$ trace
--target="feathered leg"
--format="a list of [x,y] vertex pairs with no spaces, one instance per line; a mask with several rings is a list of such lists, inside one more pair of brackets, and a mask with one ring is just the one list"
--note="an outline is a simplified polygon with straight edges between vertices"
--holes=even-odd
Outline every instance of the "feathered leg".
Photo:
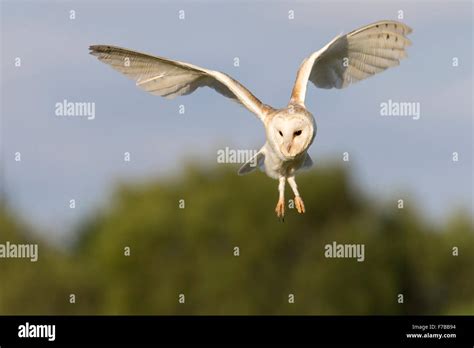
[[284,193],[286,178],[284,177],[280,177],[279,180],[278,191],[279,189],[279,199],[277,204],[275,210],[276,213],[278,218],[281,218],[284,222],[284,212],[285,208]]
[[305,207],[302,199],[299,194],[296,182],[294,176],[290,176],[292,177],[288,177],[288,182],[290,185],[295,195],[295,200],[294,200],[296,208],[299,214],[300,213],[305,213]]

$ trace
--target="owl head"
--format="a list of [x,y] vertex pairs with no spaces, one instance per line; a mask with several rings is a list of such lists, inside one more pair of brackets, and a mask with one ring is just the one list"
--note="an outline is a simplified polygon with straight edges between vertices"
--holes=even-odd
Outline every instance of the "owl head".
[[271,119],[267,128],[267,138],[270,144],[277,154],[284,160],[289,160],[293,159],[305,151],[312,144],[316,131],[316,127],[313,116],[306,109],[297,107],[290,105],[288,108],[279,110]]

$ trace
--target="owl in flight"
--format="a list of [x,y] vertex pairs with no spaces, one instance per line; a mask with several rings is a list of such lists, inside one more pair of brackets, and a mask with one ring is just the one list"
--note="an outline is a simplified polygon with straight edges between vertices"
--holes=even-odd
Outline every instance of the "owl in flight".
[[298,70],[289,103],[285,108],[277,109],[263,103],[241,84],[230,76],[221,72],[206,69],[187,63],[150,55],[122,48],[106,45],[90,45],[90,53],[103,62],[134,80],[138,87],[152,94],[170,98],[190,94],[198,88],[206,86],[243,105],[263,122],[266,133],[266,141],[257,154],[242,166],[238,173],[241,175],[249,173],[259,167],[269,176],[278,180],[279,199],[275,209],[277,216],[283,220],[285,212],[284,189],[287,180],[295,196],[294,203],[299,213],[305,213],[305,207],[296,184],[295,175],[299,169],[311,167],[313,162],[307,151],[316,134],[316,124],[313,116],[306,108],[304,104],[308,80],[318,87],[327,89],[334,88],[340,89],[397,65],[406,55],[405,48],[412,43],[406,37],[412,30],[406,25],[396,21],[384,20],[362,27],[347,34],[337,36],[325,46],[304,59]]

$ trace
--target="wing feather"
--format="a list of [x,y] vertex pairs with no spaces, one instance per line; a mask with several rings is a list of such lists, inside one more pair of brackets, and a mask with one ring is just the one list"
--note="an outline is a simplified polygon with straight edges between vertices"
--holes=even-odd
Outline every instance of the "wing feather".
[[374,23],[353,31],[345,35],[340,35],[336,37],[324,47],[304,60],[298,71],[290,102],[304,105],[304,102],[308,80],[312,82],[316,87],[325,88],[344,88],[355,82],[362,80],[379,73],[391,67],[399,65],[400,60],[407,57],[405,50],[412,42],[405,36],[412,32],[411,28],[401,22],[385,20]]
[[266,115],[272,108],[264,104],[240,83],[226,74],[198,67],[190,64],[161,57],[152,56],[147,54],[114,46],[104,45],[92,45],[90,49],[90,54],[94,55],[101,61],[109,65],[129,78],[135,81],[138,87],[152,94],[168,98],[190,94],[200,87],[210,87],[222,95],[231,99],[241,104],[254,113],[263,121]]

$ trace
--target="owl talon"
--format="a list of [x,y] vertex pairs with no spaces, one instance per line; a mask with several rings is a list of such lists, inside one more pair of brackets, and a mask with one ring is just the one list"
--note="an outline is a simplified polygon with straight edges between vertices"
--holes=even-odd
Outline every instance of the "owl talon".
[[300,213],[305,213],[305,207],[302,198],[300,196],[296,196],[294,201],[295,203],[296,208],[299,214]]
[[280,199],[277,204],[275,210],[277,217],[283,221],[284,221],[284,212],[285,204],[283,199]]

